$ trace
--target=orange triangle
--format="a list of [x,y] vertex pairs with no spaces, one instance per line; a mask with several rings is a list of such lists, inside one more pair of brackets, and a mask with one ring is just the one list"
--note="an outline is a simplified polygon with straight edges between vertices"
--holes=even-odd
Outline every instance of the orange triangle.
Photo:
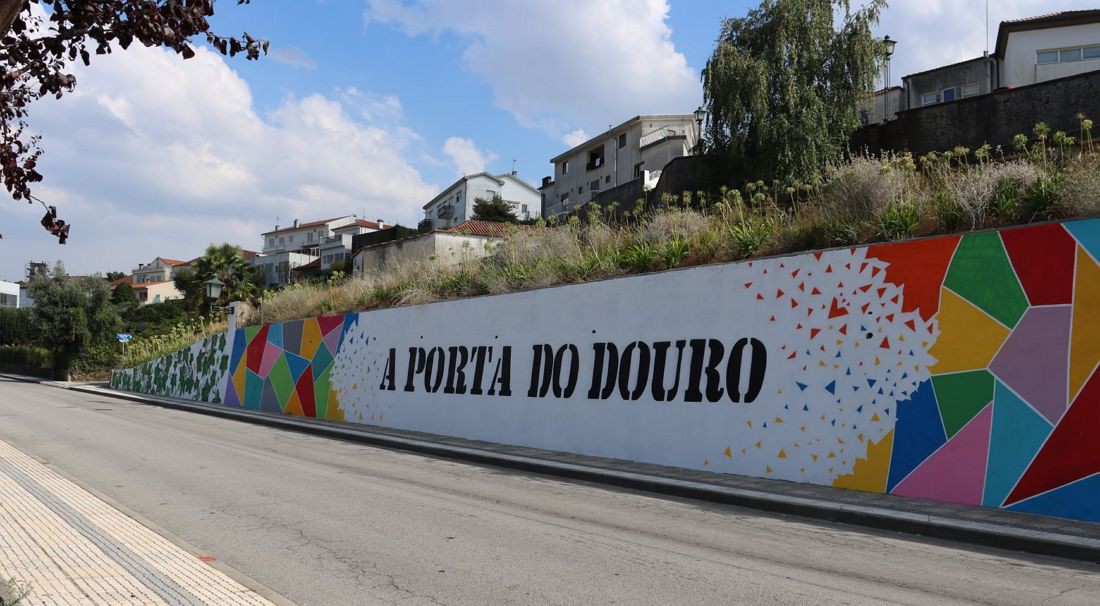
[[299,416],[304,416],[304,412],[296,390],[294,390],[284,409],[284,414]]

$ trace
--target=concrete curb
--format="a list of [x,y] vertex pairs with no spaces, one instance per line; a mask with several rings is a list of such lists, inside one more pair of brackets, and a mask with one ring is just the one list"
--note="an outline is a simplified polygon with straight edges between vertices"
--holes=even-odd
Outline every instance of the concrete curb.
[[1092,538],[940,516],[752,490],[522,456],[382,434],[362,429],[274,414],[219,407],[89,386],[43,382],[55,387],[221,417],[246,422],[418,453],[604,484],[681,498],[685,498],[884,530],[900,532],[1009,550],[1100,563],[1100,537]]

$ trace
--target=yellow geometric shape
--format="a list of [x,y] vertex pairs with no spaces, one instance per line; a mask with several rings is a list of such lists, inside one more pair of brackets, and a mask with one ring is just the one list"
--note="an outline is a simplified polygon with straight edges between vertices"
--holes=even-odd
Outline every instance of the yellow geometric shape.
[[304,320],[301,345],[300,356],[308,360],[312,360],[316,353],[319,345],[322,341],[322,336],[320,328],[316,318],[309,318]]
[[892,443],[894,432],[890,430],[878,443],[867,442],[867,458],[856,458],[852,473],[839,476],[833,481],[833,487],[883,494],[886,490],[892,449]]
[[724,455],[727,457],[732,457],[732,453],[730,447],[727,446],[727,447],[724,452]]
[[936,317],[940,331],[940,335],[928,353],[939,361],[928,370],[934,374],[983,369],[987,367],[1010,333],[1008,329],[970,303],[945,288],[941,290],[941,300],[939,312]]
[[242,355],[237,370],[233,376],[233,384],[239,399],[243,403],[245,400],[246,372],[246,365]]
[[344,412],[340,406],[337,393],[334,389],[330,389],[328,397],[328,407],[326,413],[326,419],[334,421],[345,421],[345,417]]
[[284,414],[299,416],[305,416],[304,410],[301,404],[297,391],[293,391],[292,394],[283,410]]
[[787,458],[785,451],[781,449],[778,453],[777,457],[781,459],[783,459]]
[[1077,255],[1077,271],[1075,279],[1070,359],[1070,402],[1074,400],[1100,359],[1100,268],[1079,245]]

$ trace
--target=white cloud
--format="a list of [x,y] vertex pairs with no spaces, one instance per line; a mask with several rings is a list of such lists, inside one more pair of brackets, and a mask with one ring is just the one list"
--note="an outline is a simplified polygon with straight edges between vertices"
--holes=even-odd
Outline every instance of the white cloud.
[[478,149],[471,139],[459,137],[450,137],[444,142],[443,152],[451,158],[459,176],[483,172],[487,165],[499,157],[491,151],[483,151]]
[[580,128],[597,131],[641,113],[690,113],[702,100],[698,74],[671,42],[666,0],[554,0],[541,2],[504,0],[369,0],[365,20],[393,25],[410,36],[456,34],[464,45],[462,60],[465,67],[483,80],[493,91],[495,105],[511,112],[522,126],[540,129],[558,139]]
[[290,66],[310,70],[314,70],[317,66],[315,61],[301,48],[294,46],[289,46],[285,47],[277,47],[271,48],[268,56],[275,61]]
[[[881,35],[889,35],[898,42],[894,56],[891,61],[891,78],[894,84],[900,84],[902,76],[981,56],[987,47],[986,30],[985,3],[977,1],[941,0],[894,0],[884,14],[877,31]],[[1096,0],[992,0],[989,4],[989,24],[988,49],[994,53],[1000,21],[1031,17],[1058,11],[1096,8]]]
[[[98,58],[91,68],[79,69],[77,91],[59,101],[44,100],[32,108],[31,124],[44,135],[45,154],[40,165],[47,179],[35,193],[58,208],[60,216],[74,225],[69,243],[62,248],[36,224],[42,210],[12,202],[0,205],[0,276],[17,277],[25,259],[65,259],[73,272],[131,268],[154,257],[193,258],[210,242],[228,241],[253,250],[260,246],[259,232],[271,228],[277,215],[284,224],[295,218],[305,220],[363,212],[369,217],[414,224],[423,203],[437,193],[405,159],[415,135],[406,129],[355,116],[357,107],[326,96],[288,97],[267,117],[256,114],[248,85],[217,55],[200,48],[195,58],[184,61],[166,51],[137,46]],[[379,97],[389,119],[400,115],[400,101]]]
[[571,148],[581,144],[590,138],[584,129],[577,129],[562,136],[561,141],[566,145]]

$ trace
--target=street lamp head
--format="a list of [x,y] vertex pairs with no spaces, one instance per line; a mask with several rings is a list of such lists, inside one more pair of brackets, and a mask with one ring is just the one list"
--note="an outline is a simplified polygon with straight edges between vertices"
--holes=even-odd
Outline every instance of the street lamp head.
[[697,122],[701,123],[705,118],[707,112],[700,105],[694,112],[694,117]]
[[884,45],[886,58],[890,58],[894,54],[894,50],[897,43],[897,41],[891,39],[889,35],[886,35],[882,41]]
[[221,297],[222,290],[225,284],[215,276],[205,282],[207,298],[211,300],[216,300]]

